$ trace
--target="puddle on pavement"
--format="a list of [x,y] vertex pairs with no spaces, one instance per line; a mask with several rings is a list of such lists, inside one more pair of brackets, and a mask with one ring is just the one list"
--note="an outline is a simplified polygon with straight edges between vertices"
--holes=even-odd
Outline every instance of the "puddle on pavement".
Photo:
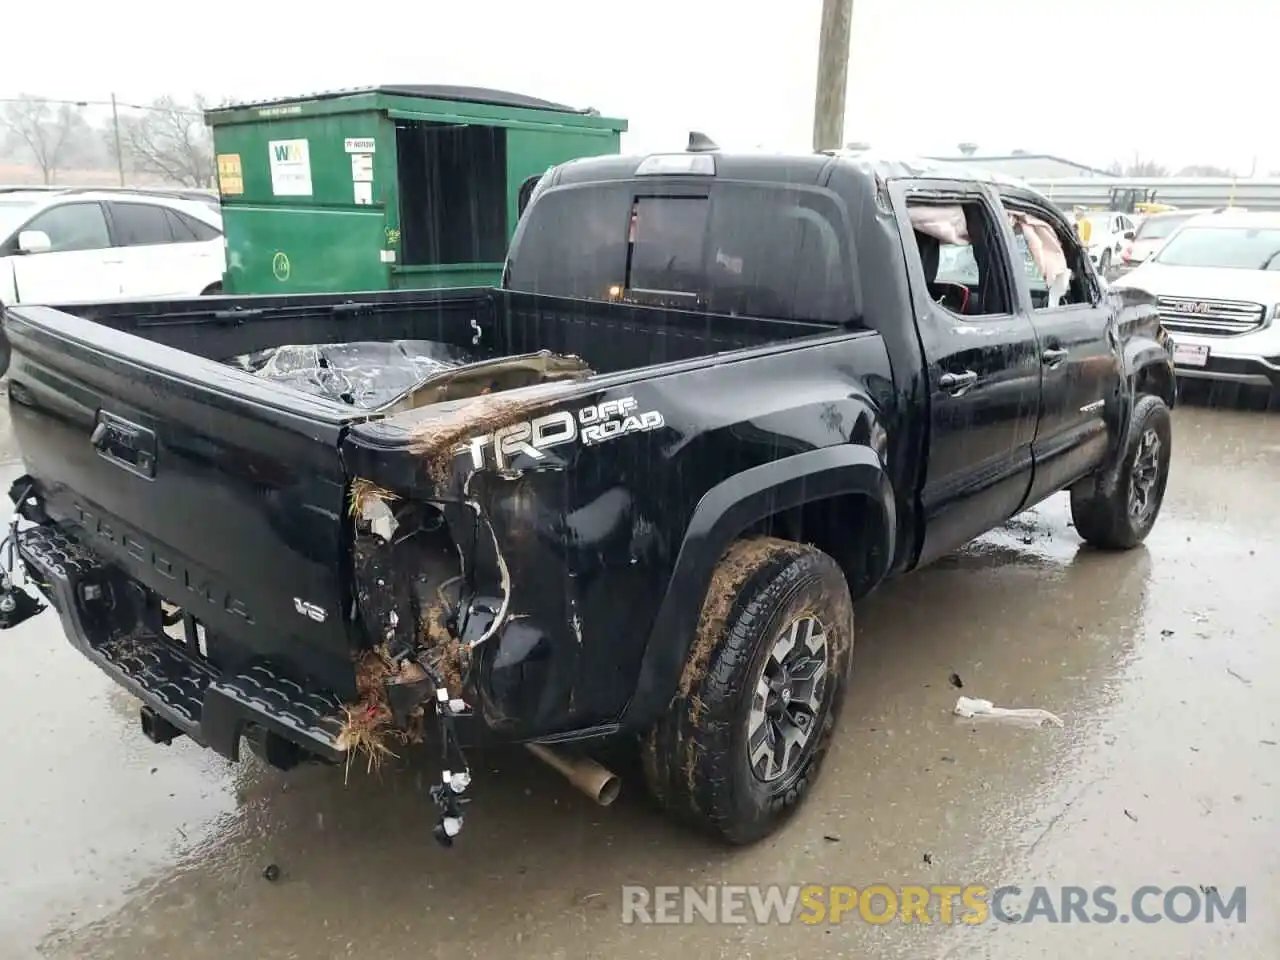
[[[0,915],[19,918],[18,939],[52,957],[258,958],[368,956],[488,957],[516,947],[530,957],[807,955],[1022,957],[1060,950],[1152,957],[1211,951],[1221,930],[1109,926],[1088,930],[994,925],[972,930],[897,925],[622,927],[621,884],[791,883],[1110,883],[1122,889],[1148,883],[1249,883],[1262,903],[1280,884],[1267,856],[1277,834],[1280,676],[1273,640],[1280,607],[1272,572],[1280,567],[1280,520],[1256,498],[1274,480],[1280,459],[1243,452],[1240,470],[1210,412],[1192,410],[1180,435],[1188,463],[1175,473],[1165,514],[1145,548],[1113,555],[1081,547],[1061,496],[930,568],[890,585],[859,609],[853,683],[835,748],[816,791],[787,831],[751,849],[727,852],[688,835],[649,810],[631,777],[622,801],[606,810],[594,807],[521,750],[496,750],[472,758],[478,774],[466,834],[452,852],[435,846],[427,791],[438,765],[424,750],[392,762],[378,778],[319,768],[284,776],[249,763],[233,768],[183,743],[164,751],[140,739],[130,703],[64,646],[55,624],[43,617],[0,648],[0,673],[30,669],[30,644],[43,664],[22,709],[38,729],[58,731],[52,747],[32,737],[18,754],[19,783],[41,784],[20,800],[0,800],[6,835],[18,824],[23,855],[0,882]],[[950,713],[960,692],[1007,706],[1044,707],[1064,718],[1065,728],[1024,729],[960,720]],[[54,681],[80,694],[72,718],[40,689]],[[1255,914],[1247,942],[1275,942],[1276,922]],[[271,862],[283,871],[276,884],[261,877]]]

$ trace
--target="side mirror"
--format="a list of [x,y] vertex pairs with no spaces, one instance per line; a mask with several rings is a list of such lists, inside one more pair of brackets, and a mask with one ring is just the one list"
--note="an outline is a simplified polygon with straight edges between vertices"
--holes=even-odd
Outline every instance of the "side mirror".
[[517,200],[517,218],[521,217],[530,201],[535,190],[545,174],[536,174],[526,179],[521,185],[518,191]]
[[18,250],[25,254],[33,254],[49,252],[52,247],[51,239],[45,231],[35,230],[25,230],[18,233]]
[[1123,238],[1130,241],[1134,240],[1136,235],[1135,231],[1129,230],[1131,231],[1127,231],[1123,234]]

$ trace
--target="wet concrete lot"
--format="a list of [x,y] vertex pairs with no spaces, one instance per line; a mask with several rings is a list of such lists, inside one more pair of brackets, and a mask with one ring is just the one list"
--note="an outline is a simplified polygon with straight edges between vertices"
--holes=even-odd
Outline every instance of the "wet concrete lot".
[[[1280,957],[1280,414],[1184,406],[1175,412],[1175,461],[1164,513],[1144,549],[1113,556],[1080,547],[1061,496],[956,555],[884,589],[860,608],[853,683],[835,746],[816,792],[786,831],[750,850],[726,851],[691,837],[650,810],[634,782],[611,809],[596,808],[521,750],[472,757],[477,774],[466,832],[453,851],[439,849],[429,833],[435,818],[426,791],[439,769],[434,753],[406,754],[376,777],[318,768],[284,776],[250,761],[233,766],[185,742],[154,747],[138,734],[135,703],[68,647],[51,613],[0,636],[1,726],[8,739],[0,801],[0,958],[208,958],[623,957],[1149,958]],[[1121,904],[1139,886],[1248,887],[1246,922],[932,925],[866,922],[852,913],[840,924],[623,925],[621,885],[798,883],[879,884],[1112,885]],[[1045,707],[1063,718],[1064,728],[1027,728],[959,720],[950,714],[960,691],[1005,706]],[[274,862],[283,875],[273,884],[261,875]]]

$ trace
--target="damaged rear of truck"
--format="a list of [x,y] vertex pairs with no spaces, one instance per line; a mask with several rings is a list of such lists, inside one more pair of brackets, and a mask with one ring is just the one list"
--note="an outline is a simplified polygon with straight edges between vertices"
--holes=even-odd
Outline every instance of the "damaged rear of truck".
[[375,763],[407,742],[442,739],[451,756],[436,791],[441,841],[457,835],[469,774],[459,746],[478,739],[526,743],[605,803],[617,783],[587,757],[591,744],[614,735],[639,744],[648,788],[665,807],[730,842],[750,842],[774,830],[799,803],[820,765],[838,712],[853,638],[852,601],[912,560],[922,420],[903,416],[921,392],[919,342],[900,312],[909,301],[899,230],[871,175],[830,156],[780,160],[683,155],[653,168],[622,157],[567,164],[544,177],[514,237],[502,288],[13,308],[5,321],[13,352],[9,404],[27,470],[10,491],[27,526],[15,536],[26,573],[57,610],[72,644],[141,700],[143,731],[160,743],[184,735],[235,760],[243,742],[281,769],[306,761]]

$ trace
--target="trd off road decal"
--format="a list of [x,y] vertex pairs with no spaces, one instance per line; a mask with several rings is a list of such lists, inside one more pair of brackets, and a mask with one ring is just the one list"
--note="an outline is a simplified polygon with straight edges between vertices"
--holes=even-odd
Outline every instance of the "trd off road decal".
[[561,411],[510,424],[491,433],[475,437],[456,448],[457,455],[470,454],[472,465],[477,470],[486,467],[486,450],[496,469],[505,471],[512,457],[523,454],[534,459],[543,459],[545,449],[577,441],[585,445],[595,445],[635,433],[650,431],[664,426],[663,414],[655,410],[637,412],[637,401],[632,397],[625,397],[582,408],[575,413]]

